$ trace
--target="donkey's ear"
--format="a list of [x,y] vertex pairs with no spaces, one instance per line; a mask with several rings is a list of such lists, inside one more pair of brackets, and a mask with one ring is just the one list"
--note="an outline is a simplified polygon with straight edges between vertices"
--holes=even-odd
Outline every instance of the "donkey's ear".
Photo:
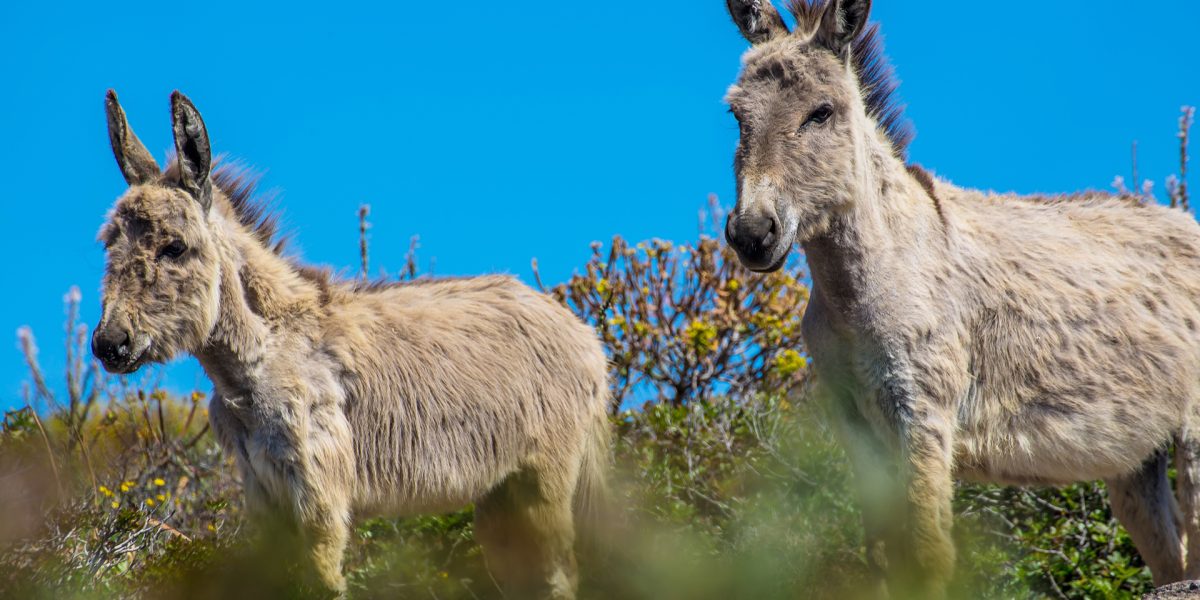
[[107,90],[105,103],[109,136],[112,149],[119,167],[127,183],[132,186],[148,182],[160,175],[160,170],[152,156],[130,128],[125,114],[119,103],[115,90]]
[[770,0],[726,0],[727,7],[735,23],[745,38],[756,45],[790,34],[788,28]]
[[867,24],[871,6],[871,0],[830,0],[822,17],[817,36],[830,50],[839,55],[845,55],[853,43],[863,31]]
[[178,91],[174,91],[171,96],[172,122],[181,186],[199,202],[206,213],[212,202],[211,164],[211,149],[207,131],[199,112],[188,98]]

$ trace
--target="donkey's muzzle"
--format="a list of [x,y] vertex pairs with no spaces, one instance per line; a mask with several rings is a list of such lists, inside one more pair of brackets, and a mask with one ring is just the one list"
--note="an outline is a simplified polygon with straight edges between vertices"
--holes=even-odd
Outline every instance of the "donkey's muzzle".
[[129,328],[110,322],[99,327],[93,332],[92,341],[92,350],[95,357],[100,360],[107,371],[114,372],[127,372],[136,361],[137,357],[133,356],[133,340]]
[[755,271],[771,271],[778,268],[777,247],[780,240],[780,225],[777,219],[770,216],[749,214],[743,215],[731,214],[727,221],[725,231],[727,242],[733,247],[742,263],[748,268]]

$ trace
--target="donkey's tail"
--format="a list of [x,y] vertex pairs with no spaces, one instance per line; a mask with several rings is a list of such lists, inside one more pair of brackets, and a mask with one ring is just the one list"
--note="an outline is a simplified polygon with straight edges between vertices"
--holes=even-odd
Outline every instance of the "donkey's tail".
[[581,549],[603,553],[606,545],[604,532],[609,530],[610,520],[615,516],[612,510],[608,478],[611,465],[611,426],[607,413],[607,385],[601,385],[598,393],[603,396],[597,399],[599,406],[590,420],[574,497],[574,508],[576,528],[583,543]]

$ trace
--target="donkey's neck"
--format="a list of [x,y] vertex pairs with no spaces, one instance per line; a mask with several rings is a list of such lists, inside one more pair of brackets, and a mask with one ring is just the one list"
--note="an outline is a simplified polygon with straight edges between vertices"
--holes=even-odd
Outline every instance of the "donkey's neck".
[[275,357],[270,348],[286,347],[299,341],[304,330],[315,331],[313,327],[306,327],[307,322],[315,318],[321,291],[314,282],[300,275],[294,266],[267,248],[252,234],[227,219],[221,222],[222,234],[218,245],[221,256],[218,318],[204,346],[195,354],[219,393],[228,396],[248,395],[254,391],[264,370]]
[[829,227],[822,233],[802,243],[814,282],[814,289],[834,312],[835,318],[853,319],[883,302],[885,306],[891,294],[899,293],[898,284],[918,270],[921,259],[945,248],[946,234],[945,219],[937,200],[877,136],[869,135],[862,142],[855,161],[855,177],[849,187],[852,199],[848,207],[831,217]]

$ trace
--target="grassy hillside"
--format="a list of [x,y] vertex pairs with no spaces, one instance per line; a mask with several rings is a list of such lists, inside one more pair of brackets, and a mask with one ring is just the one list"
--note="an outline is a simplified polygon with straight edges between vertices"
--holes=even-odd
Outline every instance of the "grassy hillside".
[[[809,294],[798,261],[776,274],[751,275],[713,237],[680,246],[657,240],[632,245],[619,238],[594,247],[594,255],[575,278],[548,291],[598,329],[612,360],[615,490],[604,527],[590,535],[582,560],[585,598],[852,598],[865,595],[862,532],[846,461],[825,423],[824,408],[806,400],[809,372],[798,324]],[[32,331],[18,335],[31,371],[24,408],[3,414],[0,436],[0,598],[152,598],[303,597],[308,593],[286,558],[296,550],[285,532],[259,530],[245,523],[236,473],[207,430],[207,399],[200,392],[181,398],[156,389],[151,379],[106,377],[90,359],[86,328],[75,322],[78,293],[68,294],[68,371],[63,385],[50,385],[41,369]],[[1110,512],[1101,483],[1057,489],[1021,489],[960,484],[955,503],[960,565],[953,593],[962,598],[1058,597],[1134,598],[1150,589],[1150,575]],[[374,519],[359,524],[346,561],[353,598],[495,598],[500,594],[484,567],[467,508],[459,513],[402,520]],[[1169,203],[1187,209],[1187,193],[1180,176],[1168,185]],[[723,218],[714,202],[707,217],[716,232]],[[418,277],[413,256],[399,277]]]

